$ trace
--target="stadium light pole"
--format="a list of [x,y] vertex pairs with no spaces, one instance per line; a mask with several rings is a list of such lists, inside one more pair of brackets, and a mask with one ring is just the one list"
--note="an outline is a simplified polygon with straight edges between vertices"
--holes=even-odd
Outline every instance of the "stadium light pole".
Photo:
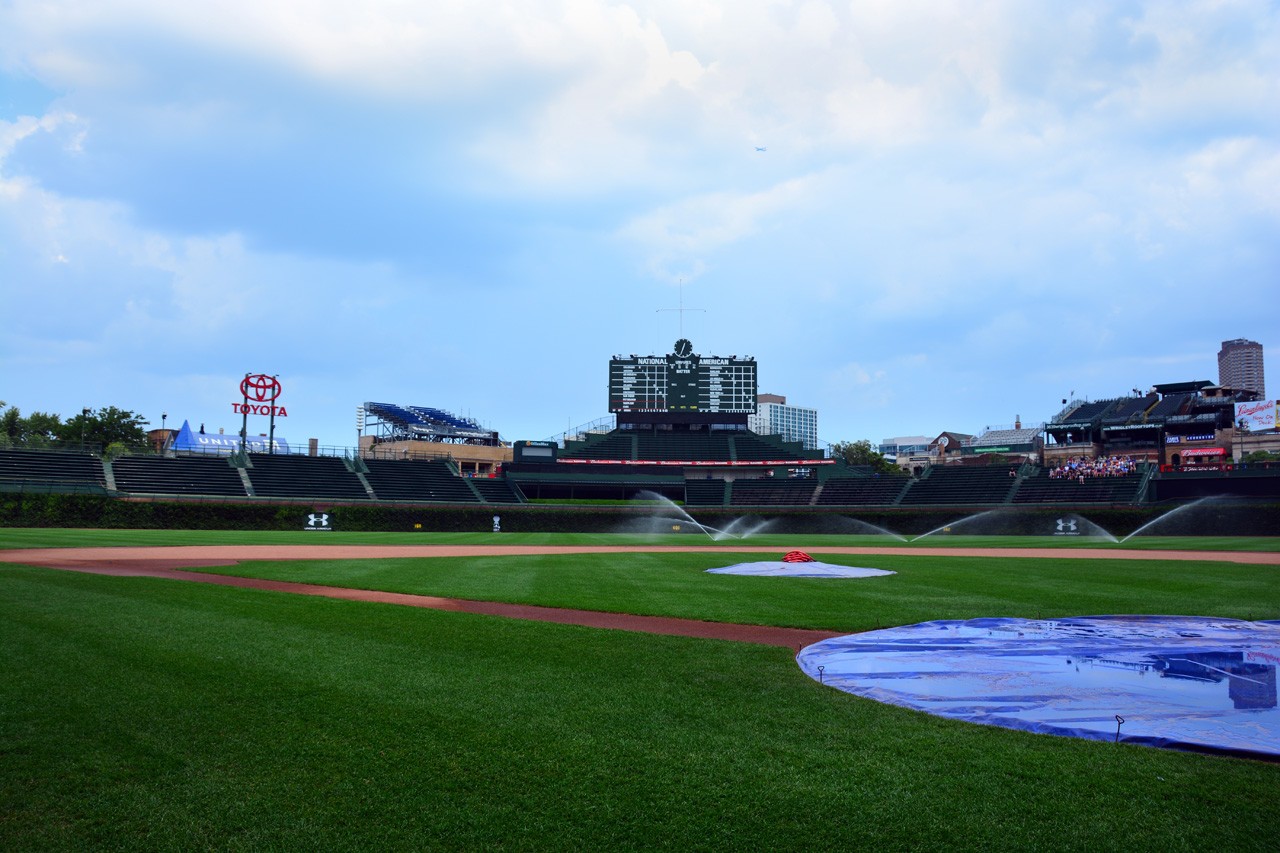
[[[275,400],[270,400],[270,413],[268,450],[269,454],[274,454],[274,438]],[[277,380],[276,385],[278,389],[278,375],[273,375],[273,380]]]
[[247,391],[248,387],[247,380],[253,374],[245,373],[245,380],[242,384],[243,403],[242,408],[242,428],[240,432],[241,441],[241,445],[240,449],[242,462],[247,462],[247,424],[248,402]]

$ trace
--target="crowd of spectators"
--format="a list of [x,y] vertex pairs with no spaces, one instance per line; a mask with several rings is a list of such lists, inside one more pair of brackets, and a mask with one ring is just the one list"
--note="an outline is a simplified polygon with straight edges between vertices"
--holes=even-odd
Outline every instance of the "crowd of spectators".
[[1050,479],[1078,479],[1082,481],[1086,478],[1124,476],[1138,471],[1139,462],[1128,456],[1106,456],[1097,458],[1075,457],[1069,459],[1061,465],[1050,470]]

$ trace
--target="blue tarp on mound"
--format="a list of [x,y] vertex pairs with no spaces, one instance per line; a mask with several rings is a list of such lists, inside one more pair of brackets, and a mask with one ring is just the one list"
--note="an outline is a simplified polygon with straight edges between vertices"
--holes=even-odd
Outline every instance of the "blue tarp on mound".
[[730,574],[756,576],[773,576],[803,578],[856,578],[891,575],[897,572],[885,570],[838,565],[815,561],[798,563],[790,563],[783,561],[762,561],[750,563],[743,563],[721,568],[707,569],[708,573]]
[[808,676],[849,693],[946,717],[1037,732],[1114,741],[1120,716],[1120,741],[1175,748],[1214,751],[1273,758],[1280,757],[1280,712],[1277,708],[1277,667],[1280,663],[1280,622],[1255,622],[1197,617],[1105,616],[1055,620],[987,619],[930,622],[831,639],[806,647],[796,659]]
[[[189,422],[185,421],[174,440],[173,449],[180,452],[193,452],[228,455],[240,451],[240,435],[208,434],[197,433],[191,430]],[[250,435],[246,440],[248,452],[268,452],[268,438]],[[278,436],[273,439],[275,453],[289,454],[289,446],[286,440]]]

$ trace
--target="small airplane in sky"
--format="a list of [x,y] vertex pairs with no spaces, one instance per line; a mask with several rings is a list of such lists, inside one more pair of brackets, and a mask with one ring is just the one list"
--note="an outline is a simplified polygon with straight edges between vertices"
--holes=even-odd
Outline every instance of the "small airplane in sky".
[[764,147],[757,147],[754,149],[758,152],[766,152],[768,148]]

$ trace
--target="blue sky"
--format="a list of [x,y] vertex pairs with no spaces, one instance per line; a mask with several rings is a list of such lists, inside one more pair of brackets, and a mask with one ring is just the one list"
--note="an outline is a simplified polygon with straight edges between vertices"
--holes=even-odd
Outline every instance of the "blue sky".
[[0,398],[27,411],[72,412],[105,404],[237,431],[236,386],[245,372],[279,373],[289,414],[277,427],[288,440],[353,445],[356,406],[366,400],[434,405],[475,416],[511,439],[538,439],[606,414],[607,359],[614,353],[666,353],[677,336],[678,282],[684,281],[685,332],[702,354],[754,354],[762,390],[819,410],[819,435],[827,441],[960,431],[1051,417],[1070,392],[1096,399],[1159,383],[1216,377],[1220,341],[1243,336],[1264,344],[1280,387],[1280,11],[1273,2],[1119,3],[932,2],[338,3],[5,0],[0,14]]

